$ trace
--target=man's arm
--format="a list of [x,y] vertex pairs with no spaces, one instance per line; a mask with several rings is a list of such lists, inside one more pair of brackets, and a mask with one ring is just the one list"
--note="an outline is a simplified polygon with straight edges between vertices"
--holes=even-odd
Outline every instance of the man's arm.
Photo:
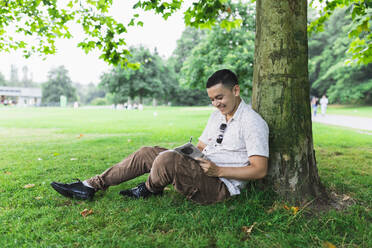
[[206,146],[206,144],[205,144],[201,141],[199,140],[196,147],[201,151],[203,151],[203,150]]
[[250,165],[242,167],[221,167],[210,161],[203,159],[197,159],[201,167],[206,175],[213,177],[222,177],[232,179],[242,180],[244,181],[254,179],[260,179],[266,176],[267,172],[268,164],[268,158],[261,156],[256,155],[249,157]]

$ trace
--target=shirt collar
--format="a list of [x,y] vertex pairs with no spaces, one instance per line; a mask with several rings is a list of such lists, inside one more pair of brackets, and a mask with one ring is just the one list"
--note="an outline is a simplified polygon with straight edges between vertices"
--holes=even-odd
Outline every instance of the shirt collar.
[[[246,105],[245,101],[241,98],[241,101],[236,111],[233,116],[230,120],[230,122],[234,120],[239,118],[241,115],[243,110]],[[226,117],[220,112],[219,111],[221,121],[224,123],[226,122]]]

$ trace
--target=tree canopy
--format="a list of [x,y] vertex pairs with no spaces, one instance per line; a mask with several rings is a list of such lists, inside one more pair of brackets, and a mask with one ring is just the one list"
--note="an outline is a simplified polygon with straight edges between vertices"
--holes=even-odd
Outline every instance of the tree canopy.
[[[55,42],[57,38],[70,38],[74,35],[71,30],[71,24],[78,23],[85,37],[77,44],[87,53],[95,49],[101,52],[100,58],[107,62],[115,65],[119,64],[136,68],[136,65],[129,62],[129,49],[126,45],[124,36],[129,26],[142,26],[143,22],[139,20],[139,14],[135,14],[128,23],[122,23],[110,16],[109,12],[114,0],[71,0],[67,1],[47,0],[5,0],[0,2],[0,51],[9,51],[22,48],[24,56],[28,57],[35,53],[47,55],[56,52]],[[309,25],[308,32],[321,31],[325,22],[337,8],[348,6],[352,14],[353,24],[348,36],[354,40],[349,47],[348,51],[353,54],[353,61],[366,64],[370,63],[372,59],[371,27],[372,17],[372,0],[335,0],[331,1],[317,0],[311,0],[310,3],[319,2],[324,6],[320,12],[320,17]],[[239,14],[232,6],[232,2],[225,0],[199,0],[192,2],[191,6],[183,13],[186,24],[193,27],[210,28],[217,23],[228,30],[232,28],[241,26],[242,20]],[[181,0],[139,0],[133,5],[133,9],[141,9],[145,11],[153,11],[166,19],[181,8],[185,1]],[[10,30],[14,29],[15,33]]]
[[[73,36],[70,25],[77,22],[81,27],[85,36],[77,45],[87,53],[94,49],[98,49],[101,53],[100,58],[111,64],[118,65],[118,64],[136,68],[136,64],[129,62],[129,50],[126,45],[124,36],[129,26],[142,26],[143,22],[138,19],[140,15],[134,14],[129,23],[121,23],[108,14],[114,0],[71,0],[64,2],[53,0],[8,0],[0,2],[0,50],[7,51],[22,49],[25,57],[29,57],[33,53],[49,55],[56,52],[55,42],[56,38],[69,38]],[[235,19],[233,13],[225,0],[200,0],[193,3],[184,13],[185,24],[196,27],[210,27],[215,24],[217,17],[224,13],[224,17],[220,24],[228,28],[240,25],[239,19]],[[139,0],[134,4],[133,9],[151,10],[160,15],[165,19],[180,9],[184,1],[180,0],[165,1],[159,0]],[[27,37],[36,38],[34,42],[26,41]],[[10,31],[15,28],[16,35]]]

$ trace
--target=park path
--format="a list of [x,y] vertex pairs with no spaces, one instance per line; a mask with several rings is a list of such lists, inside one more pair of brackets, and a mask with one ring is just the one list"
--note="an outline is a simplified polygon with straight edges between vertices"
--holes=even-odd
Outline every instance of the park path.
[[320,115],[316,115],[318,116],[312,118],[312,122],[317,122],[325,124],[340,126],[346,127],[363,130],[370,131],[372,131],[372,118],[362,117],[353,116],[337,115],[326,115],[324,116]]

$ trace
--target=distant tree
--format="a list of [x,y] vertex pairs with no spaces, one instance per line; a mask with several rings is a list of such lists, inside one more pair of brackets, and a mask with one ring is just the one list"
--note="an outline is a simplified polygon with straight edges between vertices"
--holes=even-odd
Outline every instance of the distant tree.
[[165,104],[170,103],[176,106],[197,106],[206,105],[210,104],[210,102],[205,90],[206,89],[193,89],[180,85],[179,80],[179,75],[175,68],[179,64],[175,62],[174,57],[167,61],[161,74],[161,81],[163,85],[163,92],[159,99],[162,99]]
[[254,52],[255,9],[252,4],[238,2],[230,4],[230,11],[234,13],[242,19],[242,25],[238,28],[230,30],[226,30],[220,26],[214,26],[211,31],[207,32],[206,36],[201,39],[183,64],[181,72],[181,84],[204,89],[204,83],[212,73],[219,69],[228,68],[234,71],[237,75],[242,86],[242,95],[247,97],[251,95],[252,91],[252,84]]
[[191,27],[187,27],[182,33],[181,37],[177,40],[177,44],[176,48],[173,52],[171,57],[170,60],[174,67],[175,72],[178,74],[181,70],[183,64],[187,58],[191,55],[191,51],[199,44],[206,35],[206,30],[202,30],[195,28]]
[[100,88],[96,85],[92,83],[90,83],[87,85],[82,84],[78,83],[74,83],[73,86],[76,88],[78,97],[78,101],[83,104],[90,104],[93,99],[98,98],[104,98],[106,94],[106,92],[102,89]]
[[0,86],[6,86],[7,84],[7,82],[4,75],[0,72]]
[[88,84],[87,86],[86,103],[88,104],[92,102],[92,100],[96,99],[97,98],[104,98],[106,96],[106,92],[100,87],[92,83]]
[[192,56],[191,51],[206,37],[207,31],[199,29],[192,27],[187,27],[183,32],[179,40],[177,40],[177,45],[171,56],[168,60],[166,64],[167,71],[164,75],[162,82],[169,82],[164,89],[165,99],[165,103],[169,102],[173,105],[180,106],[195,106],[206,105],[210,104],[205,89],[195,89],[184,85],[180,86],[181,74],[181,69],[184,63],[188,57]]
[[27,66],[28,65],[26,65],[22,67],[22,71],[23,75],[21,83],[22,83],[22,86],[27,87],[33,87],[35,85],[32,81],[32,79],[29,74],[29,70]]
[[115,94],[115,100],[118,103],[123,103],[128,100],[132,100],[136,97],[138,97],[141,104],[144,97],[153,97],[162,94],[163,90],[163,85],[161,80],[163,68],[164,65],[162,60],[157,54],[153,54],[147,49],[143,47],[129,49],[131,50],[132,57],[130,61],[139,62],[141,66],[136,71],[118,66],[112,69],[109,73],[105,73],[101,78],[100,86],[107,90],[109,92]]
[[58,104],[60,100],[60,96],[63,95],[67,97],[67,102],[72,102],[77,100],[76,89],[72,85],[71,79],[68,75],[68,70],[64,66],[60,66],[52,69],[48,72],[48,81],[42,85],[42,100],[43,104]]
[[10,77],[9,84],[11,86],[20,86],[20,83],[18,73],[18,69],[16,65],[12,64],[11,67]]

